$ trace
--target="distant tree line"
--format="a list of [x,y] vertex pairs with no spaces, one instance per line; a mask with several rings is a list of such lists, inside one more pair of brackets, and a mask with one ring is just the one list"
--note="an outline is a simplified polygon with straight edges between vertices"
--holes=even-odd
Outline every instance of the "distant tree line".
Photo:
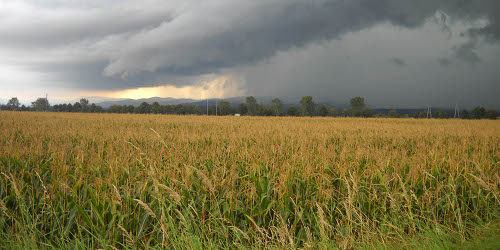
[[[190,104],[186,105],[181,104],[173,105],[160,105],[157,101],[152,104],[144,102],[138,106],[128,105],[113,105],[107,108],[102,107],[93,103],[89,103],[88,99],[82,98],[79,102],[63,104],[50,105],[48,98],[39,98],[29,106],[21,105],[17,97],[13,97],[4,105],[0,105],[0,110],[15,111],[36,111],[59,112],[92,113],[124,113],[147,114],[204,115],[219,115],[223,116],[236,114],[252,116],[290,116],[357,117],[426,118],[455,118],[450,114],[442,110],[429,114],[426,112],[414,112],[410,114],[401,114],[395,109],[391,110],[387,113],[381,112],[376,112],[366,106],[365,101],[363,97],[355,97],[351,98],[350,103],[351,109],[344,108],[341,112],[334,107],[329,107],[326,105],[317,105],[311,96],[304,96],[300,101],[298,106],[290,106],[285,110],[284,106],[279,98],[274,98],[269,106],[258,104],[256,99],[252,96],[248,96],[245,102],[234,108],[228,101],[220,101],[216,105],[208,106],[203,106]],[[459,118],[466,119],[496,119],[498,114],[495,109],[486,109],[480,106],[476,106],[472,111],[462,110]]]

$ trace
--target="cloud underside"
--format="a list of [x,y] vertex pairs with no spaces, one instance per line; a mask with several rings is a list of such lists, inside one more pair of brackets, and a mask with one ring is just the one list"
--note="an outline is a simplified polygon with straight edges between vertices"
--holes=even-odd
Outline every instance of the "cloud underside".
[[[132,1],[72,1],[72,5],[50,0],[43,3],[36,1],[6,1],[0,4],[0,38],[0,58],[9,63],[34,71],[48,73],[55,84],[89,90],[123,89],[155,85],[162,83],[180,86],[188,85],[202,77],[228,73],[249,74],[240,70],[245,67],[253,67],[285,53],[342,38],[347,34],[366,31],[382,23],[410,30],[419,29],[431,18],[436,19],[445,34],[455,23],[473,24],[462,33],[463,41],[455,45],[447,56],[436,55],[435,62],[442,66],[451,67],[459,62],[478,64],[482,61],[476,50],[484,43],[497,44],[500,38],[500,0],[467,1],[457,0],[379,0],[328,0],[306,1],[297,0],[247,1],[218,0],[214,1],[158,0]],[[384,61],[396,69],[403,70],[412,66],[411,60],[397,55],[390,55]]]

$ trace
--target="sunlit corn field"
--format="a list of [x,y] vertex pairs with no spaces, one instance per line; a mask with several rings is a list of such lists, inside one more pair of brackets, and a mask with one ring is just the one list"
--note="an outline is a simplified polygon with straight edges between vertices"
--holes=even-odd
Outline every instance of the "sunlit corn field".
[[480,120],[315,118],[267,117],[228,117],[104,114],[85,114],[0,112],[0,248],[100,248],[104,249],[185,248],[352,248],[363,247],[400,248],[418,246],[426,248],[447,247],[465,244],[487,230],[497,230],[500,218],[500,121]]

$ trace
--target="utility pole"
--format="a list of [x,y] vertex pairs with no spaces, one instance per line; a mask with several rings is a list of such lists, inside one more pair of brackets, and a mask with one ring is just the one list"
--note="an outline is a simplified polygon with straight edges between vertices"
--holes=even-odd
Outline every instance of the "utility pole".
[[460,110],[457,102],[454,109],[454,118],[459,119],[460,117]]
[[215,107],[216,105],[216,110],[215,114],[217,117],[217,107],[218,101],[219,100],[215,99],[216,100],[216,104]]
[[432,118],[432,107],[430,106],[428,106],[427,111],[427,118]]
[[208,100],[208,96],[207,99],[207,117],[209,113],[209,107],[208,104],[209,106]]

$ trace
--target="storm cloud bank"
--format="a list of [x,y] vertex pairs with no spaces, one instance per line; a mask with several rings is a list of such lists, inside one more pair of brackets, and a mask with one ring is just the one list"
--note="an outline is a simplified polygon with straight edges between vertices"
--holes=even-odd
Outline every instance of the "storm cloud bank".
[[[452,33],[449,54],[436,56],[435,62],[444,67],[453,67],[455,61],[479,65],[482,61],[478,51],[481,46],[492,46],[497,54],[500,37],[500,1],[494,0],[465,1],[461,0],[328,0],[306,1],[295,0],[239,1],[228,0],[200,1],[173,0],[119,1],[101,1],[3,1],[0,5],[0,58],[6,63],[45,74],[57,84],[85,90],[109,90],[151,86],[160,84],[189,85],[201,76],[235,73],[245,75],[250,94],[263,94],[265,85],[273,85],[273,81],[277,81],[272,93],[276,95],[286,88],[283,93],[300,95],[303,89],[294,87],[293,79],[283,78],[292,83],[279,83],[280,71],[266,78],[257,69],[267,62],[276,62],[268,67],[278,69],[287,63],[277,60],[285,54],[313,48],[318,45],[330,43],[355,33],[361,34],[381,25],[408,30],[418,30],[431,20],[439,27],[442,34]],[[411,58],[404,58],[397,55],[387,55],[384,61],[397,72],[412,67]],[[305,80],[320,94],[326,78],[318,75]],[[349,85],[349,78],[330,82],[334,85]],[[307,67],[319,67],[315,62],[310,65],[301,65],[305,71],[312,71]],[[484,76],[483,70],[478,70],[478,79]],[[493,84],[488,82],[483,84],[487,87]],[[361,79],[350,79],[353,83]],[[360,67],[367,67],[359,61]],[[456,27],[461,31],[457,36]]]

